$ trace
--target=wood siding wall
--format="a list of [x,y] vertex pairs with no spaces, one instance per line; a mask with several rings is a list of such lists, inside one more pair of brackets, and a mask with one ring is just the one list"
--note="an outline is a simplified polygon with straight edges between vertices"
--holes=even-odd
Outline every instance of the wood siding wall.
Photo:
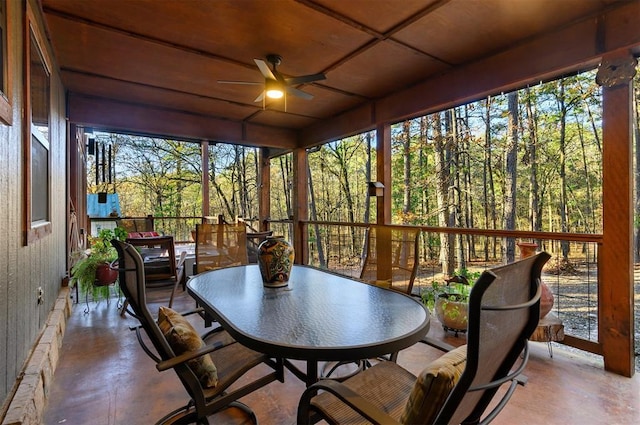
[[[52,309],[59,293],[66,266],[66,149],[65,94],[55,64],[51,80],[50,155],[51,209],[52,233],[24,247],[23,217],[24,193],[23,133],[25,129],[22,113],[23,100],[24,64],[25,2],[18,0],[8,0],[8,13],[9,29],[7,44],[11,59],[7,66],[11,75],[9,91],[13,117],[13,125],[0,124],[0,246],[0,336],[0,401],[4,405],[10,396],[23,367],[40,335],[48,315]],[[37,1],[30,0],[29,3],[36,16],[36,27],[45,35]],[[43,289],[43,302],[38,304],[38,287]],[[49,56],[54,57],[49,45],[45,47],[49,50]]]

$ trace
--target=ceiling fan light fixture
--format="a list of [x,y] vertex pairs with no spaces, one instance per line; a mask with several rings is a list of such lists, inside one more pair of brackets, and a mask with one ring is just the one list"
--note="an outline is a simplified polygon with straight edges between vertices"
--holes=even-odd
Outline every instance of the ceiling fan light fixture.
[[284,91],[281,86],[277,81],[273,80],[267,80],[265,84],[265,93],[267,97],[274,99],[278,99],[284,97]]

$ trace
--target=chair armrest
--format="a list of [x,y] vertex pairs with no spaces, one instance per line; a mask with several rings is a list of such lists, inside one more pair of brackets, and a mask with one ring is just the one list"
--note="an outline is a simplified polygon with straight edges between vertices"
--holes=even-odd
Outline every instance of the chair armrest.
[[369,421],[375,424],[399,424],[396,420],[369,401],[363,398],[358,394],[342,383],[334,380],[322,380],[307,388],[301,397],[298,409],[298,413],[297,424],[309,424],[309,418],[311,399],[316,395],[318,390],[322,390],[331,393],[348,406]]
[[216,343],[204,346],[198,350],[194,351],[189,351],[182,353],[182,354],[167,360],[158,362],[156,365],[157,371],[164,371],[176,367],[176,366],[199,357],[206,354],[213,352],[224,347],[225,345],[221,343],[217,342]]
[[182,312],[180,312],[181,315],[186,317],[187,316],[194,314],[197,314],[204,313],[204,309],[200,307],[196,307],[196,308]]
[[458,347],[456,347],[439,340],[426,336],[419,341],[420,342],[438,349],[444,352],[448,352],[453,350]]

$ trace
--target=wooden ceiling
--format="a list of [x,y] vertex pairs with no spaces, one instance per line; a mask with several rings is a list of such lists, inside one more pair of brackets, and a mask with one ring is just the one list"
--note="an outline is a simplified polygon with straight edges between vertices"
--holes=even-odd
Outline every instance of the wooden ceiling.
[[[616,2],[609,0],[312,0],[116,0],[41,0],[47,32],[52,44],[62,80],[69,93],[69,114],[72,122],[108,129],[290,149],[297,146],[308,146],[373,127],[380,122],[398,120],[536,78],[597,62],[599,53],[623,48],[638,52],[638,2]],[[264,81],[253,60],[276,52],[284,59],[278,68],[286,77],[325,72],[327,79],[297,87],[315,96],[311,101],[289,96],[285,101],[253,102],[262,90],[261,86],[218,84],[218,80]]]

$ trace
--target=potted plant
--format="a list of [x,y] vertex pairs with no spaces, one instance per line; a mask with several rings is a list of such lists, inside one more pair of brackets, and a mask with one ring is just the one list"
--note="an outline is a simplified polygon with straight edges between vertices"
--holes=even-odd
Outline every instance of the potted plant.
[[444,280],[444,282],[434,280],[431,286],[423,289],[421,293],[421,297],[423,302],[431,311],[435,311],[436,316],[442,325],[445,331],[453,331],[456,337],[459,332],[466,332],[468,321],[468,300],[472,285],[480,274],[479,272],[469,272],[466,268],[455,272],[453,276]]
[[78,284],[82,294],[86,295],[90,293],[93,299],[106,298],[109,296],[109,285],[113,284],[117,278],[117,271],[112,269],[111,265],[117,258],[117,254],[111,243],[111,239],[125,240],[127,235],[127,231],[119,226],[114,229],[102,229],[96,237],[90,237],[91,248],[88,253],[84,254],[84,258],[79,259],[74,265],[71,270],[71,284]]

